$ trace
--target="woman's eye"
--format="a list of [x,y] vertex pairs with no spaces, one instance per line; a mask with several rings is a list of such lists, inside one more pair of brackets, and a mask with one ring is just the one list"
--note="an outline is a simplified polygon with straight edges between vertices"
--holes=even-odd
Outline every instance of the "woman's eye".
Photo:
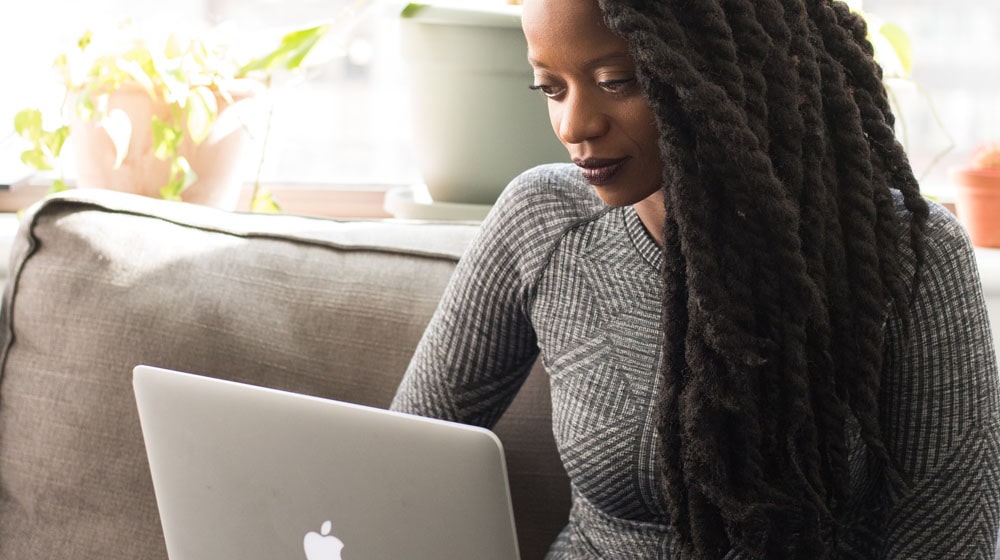
[[619,94],[624,93],[637,81],[635,77],[622,79],[600,81],[598,84],[601,88],[611,93]]
[[554,98],[559,96],[563,92],[565,88],[560,86],[556,86],[541,84],[533,84],[528,88],[534,91],[540,91],[544,95],[549,98]]

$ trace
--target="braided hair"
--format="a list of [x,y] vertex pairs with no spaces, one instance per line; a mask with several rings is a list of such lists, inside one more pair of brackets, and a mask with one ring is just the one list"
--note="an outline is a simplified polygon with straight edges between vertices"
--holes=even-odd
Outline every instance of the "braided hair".
[[[890,306],[905,310],[914,285],[899,266],[898,245],[908,242],[916,256],[918,273],[923,259],[922,238],[928,211],[904,152],[894,135],[894,121],[863,20],[838,1],[822,0],[599,0],[608,27],[627,41],[641,87],[659,126],[666,213],[663,278],[664,379],[657,403],[665,491],[672,523],[691,556],[715,560],[735,546],[755,558],[831,558],[851,500],[848,425],[855,426],[890,492],[909,483],[895,468],[880,429],[879,386],[884,357],[884,327]],[[900,219],[892,193],[898,193],[910,216]]]

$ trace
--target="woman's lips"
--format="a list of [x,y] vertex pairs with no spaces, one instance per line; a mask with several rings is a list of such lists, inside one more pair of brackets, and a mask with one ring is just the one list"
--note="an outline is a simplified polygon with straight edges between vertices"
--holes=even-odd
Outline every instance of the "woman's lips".
[[584,178],[588,183],[594,186],[601,186],[610,183],[623,167],[629,158],[600,158],[574,159],[574,163],[580,167]]

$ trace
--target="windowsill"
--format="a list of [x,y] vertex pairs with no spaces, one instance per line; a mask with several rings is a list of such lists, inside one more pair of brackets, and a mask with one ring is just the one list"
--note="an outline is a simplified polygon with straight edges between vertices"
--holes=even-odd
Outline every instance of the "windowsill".
[[[331,218],[388,218],[392,216],[384,209],[385,193],[397,184],[271,184],[266,186],[270,191],[284,213]],[[19,212],[44,197],[50,187],[39,184],[21,184],[0,191],[0,212]],[[253,185],[244,185],[236,211],[249,211]]]

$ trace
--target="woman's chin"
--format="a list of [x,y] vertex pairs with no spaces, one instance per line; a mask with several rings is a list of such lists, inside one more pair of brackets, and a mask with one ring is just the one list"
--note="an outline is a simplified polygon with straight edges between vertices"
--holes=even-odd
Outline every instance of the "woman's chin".
[[624,193],[618,192],[605,186],[593,186],[595,192],[598,196],[607,206],[616,207],[628,206],[634,203],[629,197],[623,195]]
[[593,186],[595,192],[605,205],[612,207],[618,207],[631,206],[640,202],[647,197],[646,193],[639,194],[628,189],[619,188],[609,185],[604,186]]

